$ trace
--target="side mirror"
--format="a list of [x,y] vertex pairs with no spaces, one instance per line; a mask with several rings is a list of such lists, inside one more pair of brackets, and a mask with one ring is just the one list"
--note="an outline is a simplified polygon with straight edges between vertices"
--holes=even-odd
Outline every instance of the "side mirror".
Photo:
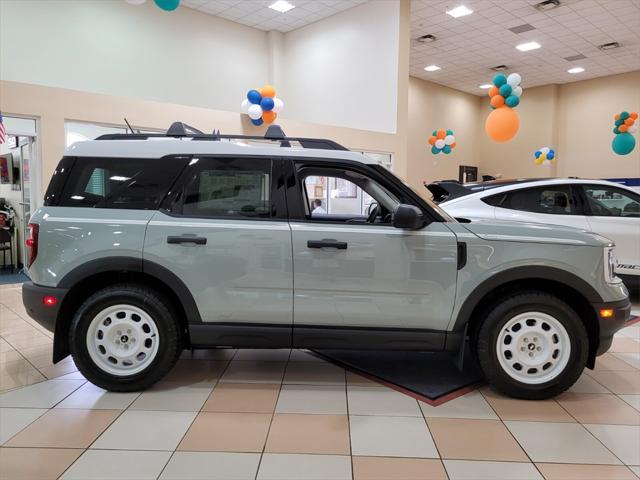
[[421,210],[412,205],[404,204],[399,204],[393,213],[393,225],[395,228],[408,229],[420,229],[424,224]]

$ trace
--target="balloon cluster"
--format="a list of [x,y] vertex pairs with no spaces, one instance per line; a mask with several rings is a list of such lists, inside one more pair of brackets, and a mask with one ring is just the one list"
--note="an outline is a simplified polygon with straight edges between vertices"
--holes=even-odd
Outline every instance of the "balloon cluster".
[[431,151],[434,155],[442,152],[446,154],[450,154],[453,148],[455,148],[456,144],[455,138],[452,130],[438,129],[440,130],[434,130],[428,140],[428,144],[432,145]]
[[248,91],[246,98],[241,105],[241,111],[249,116],[254,125],[259,126],[265,123],[270,124],[277,118],[277,114],[283,109],[284,103],[276,96],[275,88],[270,85],[266,85],[258,91],[253,89]]
[[615,115],[615,125],[613,129],[615,136],[612,143],[612,148],[615,153],[619,155],[626,155],[633,151],[636,142],[633,134],[637,132],[638,126],[636,123],[638,119],[638,113],[624,111],[619,114]]
[[521,96],[523,92],[521,85],[522,77],[517,73],[512,73],[507,76],[500,74],[495,75],[493,79],[493,86],[489,89],[488,94],[491,98],[490,105],[494,109],[489,115],[485,123],[485,130],[489,137],[497,142],[506,142],[515,136],[519,128],[519,117],[517,113],[513,108],[519,105]]
[[554,150],[549,147],[545,146],[535,151],[534,155],[535,157],[535,165],[550,165],[555,158],[555,154]]

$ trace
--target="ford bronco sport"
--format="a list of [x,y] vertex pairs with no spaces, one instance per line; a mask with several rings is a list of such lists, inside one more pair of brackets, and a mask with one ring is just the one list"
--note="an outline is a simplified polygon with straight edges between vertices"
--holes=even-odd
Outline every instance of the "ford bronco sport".
[[[488,381],[509,396],[541,400],[564,391],[609,348],[614,333],[630,318],[629,294],[614,272],[615,261],[612,241],[596,234],[574,228],[506,222],[459,223],[418,192],[368,157],[327,140],[285,137],[280,127],[271,126],[264,137],[203,134],[177,122],[164,134],[117,134],[71,145],[54,172],[43,205],[31,217],[28,270],[32,281],[23,286],[23,301],[30,316],[55,333],[53,359],[56,363],[71,353],[81,373],[96,385],[116,392],[147,388],[168,372],[184,348],[238,347],[332,349],[386,349],[459,352],[468,344],[473,350]],[[318,214],[311,205],[329,204]]]

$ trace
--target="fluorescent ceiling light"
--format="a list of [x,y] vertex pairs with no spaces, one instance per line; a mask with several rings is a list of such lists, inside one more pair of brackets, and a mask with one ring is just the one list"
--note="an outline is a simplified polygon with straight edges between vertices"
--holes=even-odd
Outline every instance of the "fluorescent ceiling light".
[[436,71],[441,69],[442,68],[436,65],[430,65],[425,67],[424,66],[424,70],[430,72]]
[[527,42],[516,46],[517,49],[524,52],[541,48],[541,45],[538,43],[533,41],[531,42]]
[[479,88],[484,89],[488,89],[492,87],[494,85],[490,84],[483,84],[479,86]]
[[285,0],[277,0],[276,2],[270,5],[269,4],[269,8],[277,11],[281,13],[284,13],[294,8],[295,8],[295,6]]
[[463,5],[461,5],[457,7],[450,10],[447,10],[446,13],[454,18],[458,18],[464,16],[469,15],[473,13],[473,10],[470,9]]
[[573,74],[581,73],[585,71],[586,70],[582,67],[574,67],[567,70],[568,73]]

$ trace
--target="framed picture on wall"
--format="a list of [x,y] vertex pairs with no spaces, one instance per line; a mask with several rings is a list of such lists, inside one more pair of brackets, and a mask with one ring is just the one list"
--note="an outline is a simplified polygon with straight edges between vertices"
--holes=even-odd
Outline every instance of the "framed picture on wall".
[[314,198],[323,198],[324,196],[324,189],[322,185],[315,185],[314,188]]

